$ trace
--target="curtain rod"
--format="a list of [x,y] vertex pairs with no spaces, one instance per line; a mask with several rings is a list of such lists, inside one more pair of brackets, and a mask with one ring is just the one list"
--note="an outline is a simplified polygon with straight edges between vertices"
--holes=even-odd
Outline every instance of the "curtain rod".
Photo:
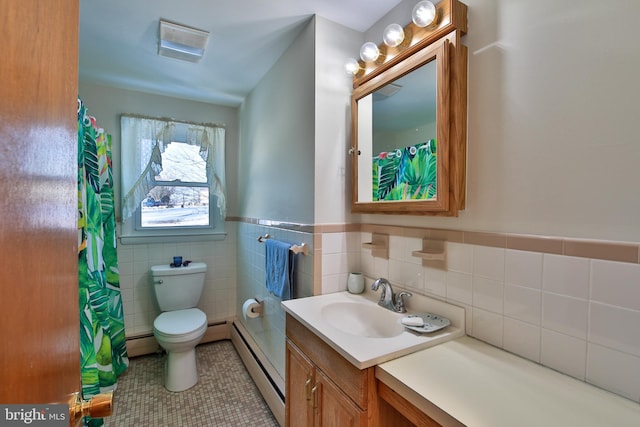
[[124,113],[120,116],[145,119],[162,121],[169,122],[175,122],[182,123],[190,125],[210,127],[218,128],[222,128],[226,129],[226,124],[206,123],[195,122],[166,117],[154,117],[137,114]]

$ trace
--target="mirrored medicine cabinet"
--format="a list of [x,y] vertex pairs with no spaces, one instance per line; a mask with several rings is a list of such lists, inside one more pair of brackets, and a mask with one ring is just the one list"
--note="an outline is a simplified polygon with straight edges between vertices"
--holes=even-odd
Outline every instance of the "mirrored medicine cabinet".
[[352,172],[352,213],[374,213],[457,216],[465,204],[467,77],[467,49],[459,39],[466,31],[466,5],[454,0],[442,0],[436,7],[436,19],[430,26],[422,28],[410,23],[404,27],[405,41],[397,47],[379,46],[380,58],[367,64],[360,60],[360,70],[354,76],[351,102],[352,114],[352,141],[350,149]]

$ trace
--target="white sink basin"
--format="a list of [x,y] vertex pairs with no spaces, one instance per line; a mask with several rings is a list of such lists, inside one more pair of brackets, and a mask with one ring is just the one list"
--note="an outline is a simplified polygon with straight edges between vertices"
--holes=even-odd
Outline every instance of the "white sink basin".
[[[335,293],[284,301],[282,305],[286,312],[304,325],[359,369],[367,368],[396,358],[464,335],[464,309],[423,296],[414,294],[408,302],[407,308],[409,313],[402,314],[393,312],[376,304],[380,295],[372,292],[356,295],[345,292]],[[403,327],[399,320],[410,313],[435,313],[451,320],[451,325],[441,330],[427,334],[419,334]]]
[[405,330],[399,320],[405,315],[391,312],[390,310],[372,304],[368,303],[352,302],[337,302],[333,304],[322,307],[321,311],[321,315],[326,322],[332,326],[348,334],[361,337],[378,338],[390,338],[401,334]]

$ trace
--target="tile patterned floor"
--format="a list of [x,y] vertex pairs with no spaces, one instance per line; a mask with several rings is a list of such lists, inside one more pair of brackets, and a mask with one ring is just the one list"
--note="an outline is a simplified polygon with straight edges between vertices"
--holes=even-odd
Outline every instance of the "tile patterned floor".
[[105,420],[105,427],[153,426],[170,427],[213,426],[217,427],[256,426],[279,426],[236,352],[231,341],[226,340],[199,345],[196,349],[198,369],[200,378],[197,385],[186,391],[179,393],[171,393],[162,386],[162,378],[164,357],[157,355],[151,355],[132,358],[127,372],[118,379],[118,388],[114,395],[114,414]]

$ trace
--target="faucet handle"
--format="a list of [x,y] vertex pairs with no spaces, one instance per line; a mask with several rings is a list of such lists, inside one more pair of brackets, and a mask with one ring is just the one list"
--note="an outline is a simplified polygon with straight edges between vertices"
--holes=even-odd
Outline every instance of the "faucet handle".
[[404,297],[411,297],[412,293],[405,291],[400,291],[396,296],[395,312],[404,313],[407,311],[405,306]]

